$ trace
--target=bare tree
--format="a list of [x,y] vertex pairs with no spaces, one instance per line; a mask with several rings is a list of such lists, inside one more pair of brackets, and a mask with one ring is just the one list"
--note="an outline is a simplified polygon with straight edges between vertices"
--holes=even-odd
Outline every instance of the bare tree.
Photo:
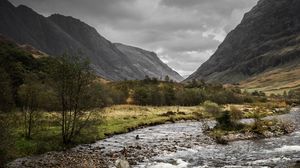
[[39,117],[38,116],[38,109],[42,107],[43,99],[44,98],[43,93],[45,89],[41,83],[32,75],[28,75],[23,85],[21,85],[18,91],[18,95],[21,101],[22,107],[22,113],[24,117],[24,128],[25,137],[29,139],[30,139],[32,134],[32,130],[35,124]]
[[72,56],[65,54],[58,58],[58,62],[53,67],[52,74],[54,82],[54,88],[56,89],[60,104],[61,124],[61,132],[64,145],[65,144],[70,144],[73,140],[87,124],[90,117],[90,113],[87,113],[88,110],[94,107],[97,102],[93,98],[93,93],[90,92],[92,85],[93,87],[94,76],[92,71],[87,61],[78,56]]

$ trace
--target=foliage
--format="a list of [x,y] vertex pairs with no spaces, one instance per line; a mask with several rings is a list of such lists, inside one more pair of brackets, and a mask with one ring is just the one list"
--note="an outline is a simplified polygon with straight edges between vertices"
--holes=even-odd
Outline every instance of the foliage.
[[242,119],[243,115],[243,112],[241,110],[234,106],[230,106],[230,115],[232,120],[236,122],[237,121],[241,119]]
[[[8,159],[9,160],[11,156],[10,155],[12,154],[8,152],[13,150],[13,146],[11,132],[11,124],[9,120],[9,117],[4,115],[0,110],[0,112],[0,148],[0,167],[4,166],[4,165]],[[6,115],[8,115],[7,113]]]
[[37,121],[39,118],[39,111],[46,107],[48,103],[52,101],[53,100],[46,90],[47,90],[47,86],[46,85],[41,83],[34,74],[28,74],[25,79],[25,83],[21,85],[18,90],[18,96],[22,110],[24,121],[24,127],[25,129],[24,134],[26,138],[30,139],[33,129],[37,123]]
[[215,103],[210,101],[205,101],[203,104],[203,106],[206,112],[207,112],[216,118],[218,118],[220,116],[221,110],[221,109],[218,104]]
[[6,112],[11,111],[13,107],[15,102],[14,102],[12,93],[11,82],[8,74],[1,68],[0,69],[0,111]]
[[92,85],[94,78],[93,74],[87,61],[78,56],[71,56],[66,54],[58,58],[57,63],[53,65],[52,73],[51,74],[53,81],[53,87],[57,93],[60,104],[59,110],[61,115],[61,131],[64,144],[68,144],[72,142],[80,133],[80,132],[85,125],[89,118],[90,115],[86,116],[86,111],[100,105],[98,97],[92,96],[93,94]]
[[231,111],[225,111],[221,112],[220,116],[216,118],[217,124],[215,128],[215,129],[219,129],[227,131],[235,131],[240,130],[244,128],[244,124],[239,123],[234,117],[236,117],[232,115],[235,114]]

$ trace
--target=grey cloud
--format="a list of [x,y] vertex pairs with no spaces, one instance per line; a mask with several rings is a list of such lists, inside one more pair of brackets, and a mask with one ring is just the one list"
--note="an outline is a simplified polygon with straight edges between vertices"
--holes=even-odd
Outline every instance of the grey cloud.
[[136,2],[136,0],[97,0],[10,0],[15,4],[24,4],[32,7],[41,13],[51,14],[52,13],[59,13],[69,15],[87,16],[100,18],[105,20],[106,19],[118,20],[127,19],[139,20],[143,19],[139,13],[139,10],[132,9],[132,4]]

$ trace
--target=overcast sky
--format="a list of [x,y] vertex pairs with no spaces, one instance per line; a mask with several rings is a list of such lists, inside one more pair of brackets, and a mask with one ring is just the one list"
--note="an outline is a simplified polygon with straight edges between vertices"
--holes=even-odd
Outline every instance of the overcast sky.
[[227,33],[233,29],[241,20],[245,12],[249,11],[257,2],[257,0],[9,0],[16,5],[23,4],[32,8],[41,14],[48,16],[54,13],[58,13],[78,18],[96,28],[98,32],[112,42],[118,42],[139,47],[148,50],[155,51],[162,60],[182,75],[188,75],[195,71],[199,66],[211,56],[225,37]]

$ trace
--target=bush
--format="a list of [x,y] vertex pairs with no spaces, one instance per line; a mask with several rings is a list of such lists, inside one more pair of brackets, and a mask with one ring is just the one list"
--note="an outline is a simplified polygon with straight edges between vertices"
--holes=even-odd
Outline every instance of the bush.
[[225,111],[223,112],[222,112],[220,116],[216,118],[218,127],[222,127],[223,128],[227,127],[231,127],[232,124],[233,126],[231,118],[230,111]]
[[220,130],[214,130],[210,133],[210,137],[211,136],[215,139],[216,143],[224,145],[227,145],[228,143],[228,141],[223,138],[224,134],[224,132]]
[[8,119],[9,117],[6,116],[6,117],[0,112],[0,147],[0,167],[4,166],[5,164],[10,158],[11,157],[9,151],[10,149],[11,151],[14,146],[13,143],[13,138],[12,140],[10,125]]
[[230,114],[233,121],[237,121],[241,119],[242,119],[243,115],[243,112],[241,110],[234,106],[231,106],[230,109]]
[[231,111],[223,111],[220,116],[216,118],[217,122],[216,128],[221,129],[227,131],[236,131],[240,130],[244,128],[244,124],[239,123],[235,120],[233,118]]
[[220,116],[221,109],[218,104],[215,103],[210,101],[205,101],[203,104],[203,106],[206,112],[210,113],[212,116],[216,118]]

